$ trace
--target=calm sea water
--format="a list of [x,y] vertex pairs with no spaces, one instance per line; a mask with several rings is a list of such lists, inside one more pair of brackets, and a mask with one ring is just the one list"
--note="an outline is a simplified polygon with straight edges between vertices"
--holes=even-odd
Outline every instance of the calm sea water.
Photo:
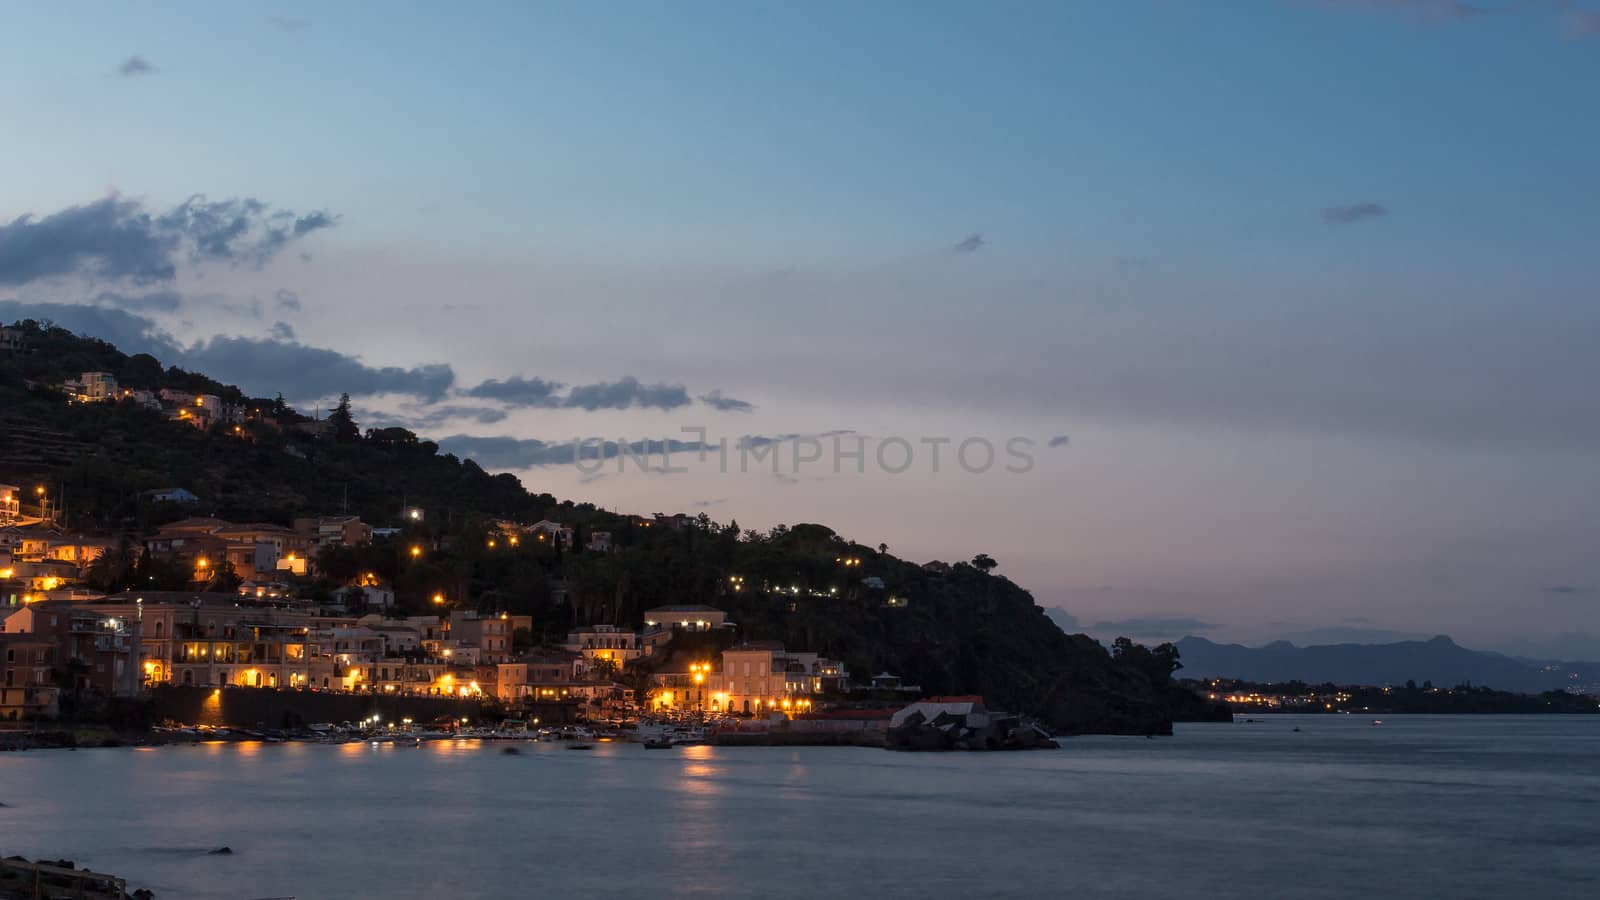
[[[1070,738],[1061,751],[986,755],[917,755],[848,748],[685,748],[656,752],[621,743],[575,753],[554,745],[524,745],[522,756],[503,755],[499,744],[440,742],[420,748],[252,744],[3,754],[0,762],[0,853],[70,858],[155,890],[159,898],[519,897],[538,893],[682,896],[1079,896],[1145,898],[1483,898],[1600,896],[1600,717],[1387,717],[1382,728],[1353,717],[1272,717],[1255,724],[1181,726],[1175,738]],[[231,857],[204,854],[219,844],[233,847]]]

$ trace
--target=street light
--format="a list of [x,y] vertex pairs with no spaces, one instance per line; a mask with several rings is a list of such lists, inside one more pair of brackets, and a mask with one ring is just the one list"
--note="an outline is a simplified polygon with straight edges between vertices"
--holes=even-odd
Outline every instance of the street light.
[[413,545],[410,549],[410,554],[413,559],[418,558],[422,555],[422,549],[420,545]]

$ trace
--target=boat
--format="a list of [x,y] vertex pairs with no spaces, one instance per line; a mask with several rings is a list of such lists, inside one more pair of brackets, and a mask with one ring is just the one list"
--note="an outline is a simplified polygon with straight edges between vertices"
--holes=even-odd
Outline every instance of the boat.
[[592,750],[594,746],[592,743],[582,742],[574,742],[566,744],[566,749],[571,750]]
[[643,747],[650,750],[669,749],[674,746],[674,742],[669,738],[662,738],[650,739],[642,742]]

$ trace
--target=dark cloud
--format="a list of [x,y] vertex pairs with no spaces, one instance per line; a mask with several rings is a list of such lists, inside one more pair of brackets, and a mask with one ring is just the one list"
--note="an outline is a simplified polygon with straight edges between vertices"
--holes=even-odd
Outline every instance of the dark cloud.
[[1576,11],[1569,14],[1567,21],[1568,32],[1575,37],[1582,38],[1600,36],[1600,11]]
[[293,226],[293,233],[294,237],[300,237],[317,230],[332,227],[335,223],[335,217],[324,211],[317,211],[295,219]]
[[1121,620],[1101,621],[1090,627],[1090,631],[1099,634],[1115,634],[1119,636],[1138,637],[1171,637],[1213,630],[1222,626],[1193,618],[1183,617],[1161,618],[1146,618],[1136,617]]
[[1069,442],[1069,437],[1065,435],[1060,435],[1049,438],[1048,447],[1052,448],[1056,448],[1067,445]]
[[1544,589],[1544,592],[1559,595],[1573,595],[1586,594],[1591,592],[1590,588],[1567,584],[1560,584],[1551,586]]
[[987,246],[987,242],[981,233],[972,233],[951,247],[949,251],[959,254],[966,254],[975,253]]
[[130,78],[153,74],[158,70],[142,57],[137,55],[129,57],[118,66],[118,73],[125,78]]
[[696,508],[708,508],[726,503],[728,498],[711,499],[699,500],[692,503],[692,506]]
[[[579,458],[590,461],[616,458],[624,445],[614,442],[590,441],[582,444],[572,441],[550,442],[506,436],[477,436],[458,434],[439,439],[438,443],[443,451],[474,460],[488,469],[517,469],[574,464]],[[695,453],[716,448],[697,441],[634,441],[625,445],[632,457],[652,456],[652,465],[665,453]],[[630,460],[629,471],[634,471]]]
[[296,337],[294,330],[289,324],[282,321],[274,322],[274,324],[271,329],[271,335],[274,340],[285,341],[294,341]]
[[280,392],[294,400],[310,400],[346,391],[353,395],[402,394],[434,401],[444,398],[454,383],[454,372],[448,364],[431,364],[409,368],[368,366],[356,358],[333,350],[309,346],[291,341],[218,336],[189,347],[181,356],[182,364],[255,394]]
[[495,407],[460,405],[432,405],[421,407],[403,407],[400,412],[388,412],[365,410],[360,411],[361,421],[374,426],[398,426],[418,431],[424,431],[438,427],[446,422],[467,421],[484,425],[497,424],[509,416],[505,410]]
[[279,15],[273,15],[266,18],[268,25],[287,34],[298,34],[309,28],[310,22],[303,18]]
[[138,283],[172,279],[175,275],[174,257],[180,247],[180,235],[158,228],[150,215],[135,201],[124,201],[114,196],[82,206],[68,208],[38,220],[27,214],[0,226],[0,284],[19,285],[47,277],[77,273],[112,279],[128,278]]
[[503,380],[487,380],[461,392],[465,396],[481,399],[497,400],[518,407],[555,407],[560,405],[560,399],[556,394],[564,387],[563,383],[536,378],[526,378],[519,375]]
[[[600,382],[574,386],[563,395],[566,385],[562,382],[518,375],[503,380],[489,379],[461,392],[463,396],[500,401],[513,406],[529,408],[572,408],[590,411],[615,409],[644,408],[673,409],[688,405],[692,402],[686,387],[662,383],[644,384],[631,375],[614,382]],[[745,411],[754,407],[746,402],[723,396],[720,391],[714,391],[698,399],[719,409]]]
[[1359,223],[1365,220],[1384,217],[1390,212],[1380,204],[1368,202],[1364,202],[1351,205],[1325,208],[1319,214],[1325,223],[1338,225]]
[[24,215],[0,226],[0,284],[22,285],[43,278],[72,275],[103,279],[128,279],[137,284],[173,280],[179,260],[261,266],[294,239],[333,223],[331,215],[319,212],[300,217],[289,211],[274,211],[258,200],[247,198],[212,202],[198,195],[159,215],[147,210],[141,202],[113,196],[39,217]]
[[720,390],[714,390],[698,397],[700,401],[720,411],[735,412],[749,412],[754,410],[754,405],[746,401],[724,396]]
[[660,383],[652,385],[643,384],[632,376],[626,376],[619,381],[573,386],[561,406],[592,411],[603,409],[625,409],[633,407],[656,408],[668,410],[690,405],[690,397],[685,386]]
[[275,290],[274,297],[274,301],[280,308],[289,309],[297,312],[302,310],[302,303],[299,296],[296,292],[283,288]]

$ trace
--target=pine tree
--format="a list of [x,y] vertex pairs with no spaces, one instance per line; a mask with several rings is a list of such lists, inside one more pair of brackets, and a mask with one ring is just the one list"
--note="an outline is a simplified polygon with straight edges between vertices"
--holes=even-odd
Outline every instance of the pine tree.
[[349,393],[342,393],[337,406],[331,412],[329,421],[332,425],[334,438],[340,442],[349,442],[358,440],[360,436],[360,430],[352,415]]

